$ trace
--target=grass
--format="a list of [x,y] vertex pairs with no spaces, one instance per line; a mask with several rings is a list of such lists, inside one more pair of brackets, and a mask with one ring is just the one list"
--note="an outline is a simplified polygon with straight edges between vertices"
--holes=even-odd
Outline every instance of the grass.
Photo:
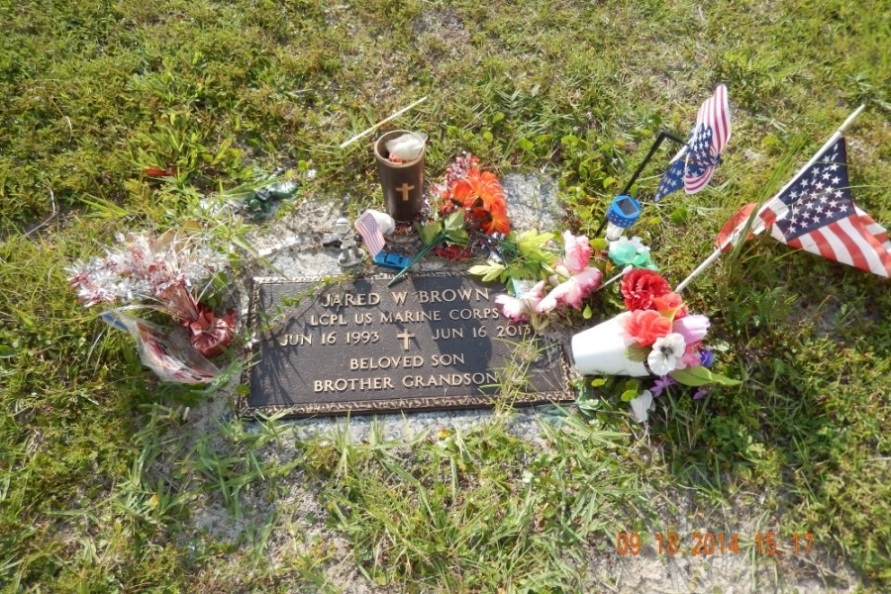
[[[336,466],[318,465],[315,470],[323,481],[323,500],[336,526],[352,539],[356,560],[363,574],[376,583],[407,582],[418,591],[582,591],[586,580],[586,562],[580,546],[595,535],[611,531],[621,517],[620,510],[632,510],[645,498],[637,474],[627,469],[618,471],[612,457],[627,434],[594,429],[578,418],[566,419],[567,425],[547,431],[548,451],[535,451],[532,445],[505,432],[503,415],[493,422],[467,433],[444,430],[409,444],[383,441],[374,431],[367,445],[358,446],[345,442],[312,443],[307,451],[308,459],[338,459]],[[588,453],[578,456],[580,447]]]
[[[711,188],[690,198],[667,198],[636,227],[670,279],[679,280],[709,252],[713,234],[736,207],[776,190],[858,104],[869,106],[849,133],[850,168],[857,204],[887,226],[891,223],[891,53],[891,9],[881,0],[694,3],[690,1],[494,3],[400,0],[334,4],[309,0],[0,2],[0,130],[0,587],[8,591],[342,591],[344,573],[414,591],[572,592],[596,588],[583,551],[611,551],[616,533],[634,527],[647,534],[683,511],[678,492],[694,493],[697,509],[733,509],[785,534],[813,531],[819,551],[812,562],[841,557],[861,574],[867,592],[891,586],[891,443],[888,439],[891,385],[891,296],[883,279],[761,241],[715,266],[686,291],[694,308],[712,316],[714,335],[728,345],[720,364],[746,383],[695,403],[679,392],[664,398],[646,436],[629,426],[617,397],[595,400],[584,419],[575,413],[543,422],[545,447],[540,449],[506,432],[503,413],[473,431],[423,436],[411,445],[387,440],[297,439],[275,421],[192,425],[182,420],[187,406],[211,402],[225,409],[224,396],[177,388],[155,389],[125,338],[101,332],[94,314],[77,305],[64,280],[68,263],[100,252],[117,231],[136,228],[166,229],[203,217],[200,198],[249,183],[278,166],[319,172],[306,194],[351,195],[370,205],[380,200],[369,146],[335,147],[346,138],[423,95],[431,98],[398,124],[430,133],[427,167],[431,179],[461,150],[471,150],[497,172],[541,169],[559,179],[569,229],[593,231],[607,202],[635,167],[661,127],[684,134],[704,96],[720,81],[729,85],[735,137]],[[147,166],[174,168],[173,179],[162,183],[141,174]],[[657,186],[655,165],[633,191],[646,198]],[[220,225],[221,241],[238,240],[243,225]],[[300,504],[296,484],[324,508]]]

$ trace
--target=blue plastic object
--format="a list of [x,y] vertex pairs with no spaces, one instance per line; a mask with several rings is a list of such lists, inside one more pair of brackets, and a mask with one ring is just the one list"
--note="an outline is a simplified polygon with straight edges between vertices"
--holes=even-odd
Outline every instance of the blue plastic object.
[[381,266],[402,270],[404,268],[409,264],[410,259],[407,257],[392,253],[381,251],[372,259],[375,263]]
[[623,228],[629,228],[636,222],[640,215],[641,211],[641,206],[639,202],[631,196],[625,195],[620,195],[613,200],[607,212],[607,219],[616,226]]

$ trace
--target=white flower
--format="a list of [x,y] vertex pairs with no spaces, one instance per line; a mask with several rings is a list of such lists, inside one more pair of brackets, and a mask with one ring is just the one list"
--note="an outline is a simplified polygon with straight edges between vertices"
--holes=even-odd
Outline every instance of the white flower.
[[658,376],[663,376],[678,368],[680,361],[684,354],[686,348],[686,344],[683,336],[678,333],[671,333],[663,337],[656,339],[647,358],[647,362],[652,373]]
[[536,307],[542,299],[544,293],[545,281],[541,281],[518,297],[514,297],[507,295],[497,295],[494,302],[502,306],[503,315],[515,322],[525,321],[529,319],[529,315],[536,311]]
[[638,423],[642,423],[648,421],[648,411],[656,409],[652,394],[649,390],[645,390],[637,397],[630,401],[632,418]]

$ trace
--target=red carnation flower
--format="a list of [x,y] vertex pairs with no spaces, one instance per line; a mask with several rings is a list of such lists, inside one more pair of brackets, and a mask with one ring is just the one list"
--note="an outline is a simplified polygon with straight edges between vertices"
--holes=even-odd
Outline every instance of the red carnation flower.
[[621,290],[626,307],[631,311],[654,309],[654,299],[671,293],[671,288],[666,280],[657,273],[646,269],[635,269],[624,277],[621,284]]

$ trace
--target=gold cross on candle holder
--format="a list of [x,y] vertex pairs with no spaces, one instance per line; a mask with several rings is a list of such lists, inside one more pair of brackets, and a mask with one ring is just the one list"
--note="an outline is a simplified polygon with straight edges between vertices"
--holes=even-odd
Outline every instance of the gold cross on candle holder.
[[404,182],[401,187],[394,188],[396,191],[402,193],[402,201],[409,201],[409,191],[415,189],[415,186],[409,184]]

